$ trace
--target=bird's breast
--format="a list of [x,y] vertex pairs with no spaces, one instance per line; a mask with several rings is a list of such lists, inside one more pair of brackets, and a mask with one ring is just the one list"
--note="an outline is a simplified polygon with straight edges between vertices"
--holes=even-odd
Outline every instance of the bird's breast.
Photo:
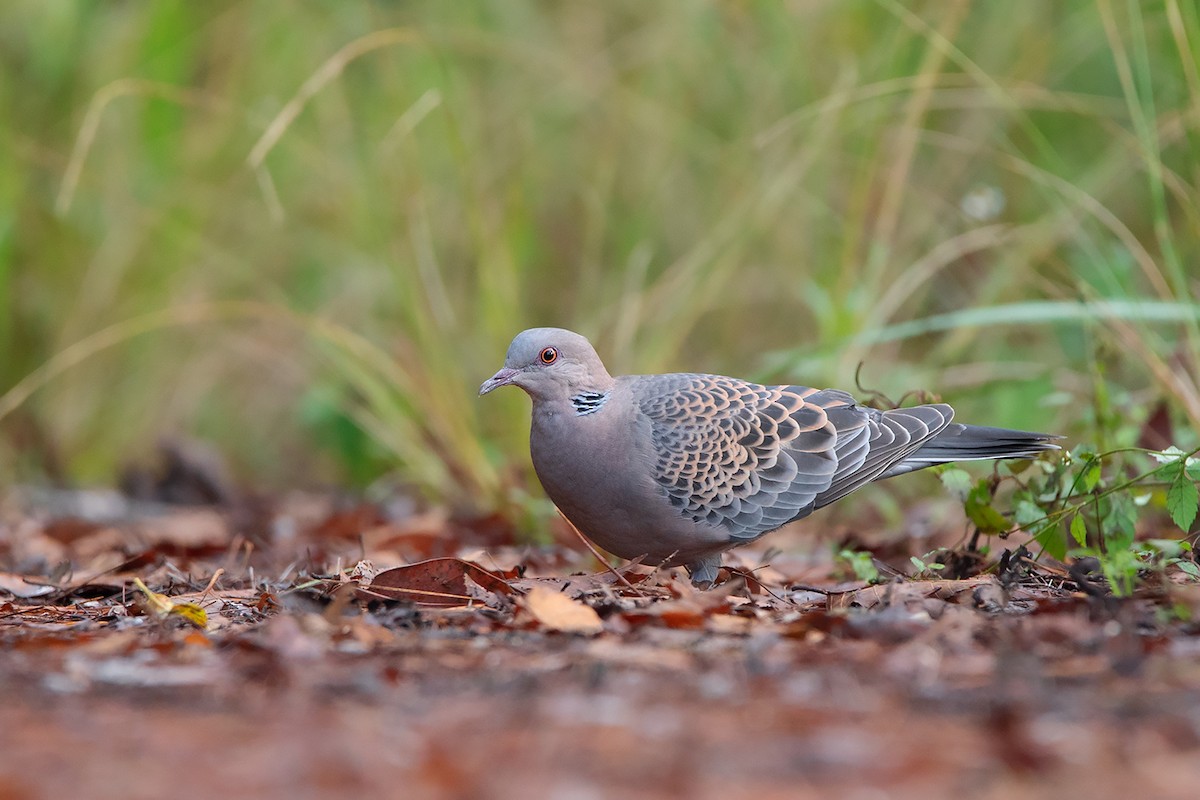
[[589,496],[605,496],[617,490],[621,482],[637,479],[638,473],[646,473],[646,467],[621,445],[611,422],[598,414],[580,416],[562,408],[548,408],[534,413],[530,442],[532,460],[540,480],[552,498],[561,506],[560,499],[573,501],[576,506]]
[[685,562],[727,545],[729,535],[722,529],[699,526],[674,508],[655,478],[648,423],[632,409],[623,414],[626,404],[611,402],[593,413],[578,414],[567,404],[534,409],[531,431],[531,455],[538,477],[551,500],[582,533],[609,552],[629,559],[648,554],[651,564],[678,555]]
[[530,439],[531,456],[536,473],[550,498],[576,527],[606,548],[618,552],[612,539],[633,536],[645,524],[631,499],[642,498],[642,502],[655,491],[649,463],[638,450],[630,434],[629,423],[606,415],[613,409],[604,409],[596,413],[578,415],[568,407],[535,410]]

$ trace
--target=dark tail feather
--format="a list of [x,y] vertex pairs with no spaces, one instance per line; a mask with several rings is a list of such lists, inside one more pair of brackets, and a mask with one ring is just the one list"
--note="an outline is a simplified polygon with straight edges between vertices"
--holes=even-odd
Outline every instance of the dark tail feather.
[[889,477],[940,464],[958,461],[1037,457],[1040,453],[1061,449],[1052,440],[1063,438],[1053,435],[998,428],[951,423],[933,438],[906,459],[892,467],[880,477]]

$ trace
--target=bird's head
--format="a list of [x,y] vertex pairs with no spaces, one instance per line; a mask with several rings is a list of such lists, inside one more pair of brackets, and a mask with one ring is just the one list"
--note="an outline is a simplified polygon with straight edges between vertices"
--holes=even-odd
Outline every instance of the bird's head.
[[613,381],[589,341],[581,335],[560,328],[535,328],[526,330],[517,335],[509,346],[503,367],[480,386],[480,396],[504,385],[518,385],[535,400],[567,399],[583,391],[605,391],[611,387]]

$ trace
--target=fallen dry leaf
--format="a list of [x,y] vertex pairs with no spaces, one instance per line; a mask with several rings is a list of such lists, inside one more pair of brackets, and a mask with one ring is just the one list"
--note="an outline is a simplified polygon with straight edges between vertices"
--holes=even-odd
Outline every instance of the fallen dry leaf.
[[171,616],[177,616],[198,628],[203,629],[207,627],[207,614],[204,609],[194,602],[175,600],[165,595],[151,591],[140,578],[134,578],[134,583],[137,589],[144,594],[146,606],[156,615],[163,618]]
[[854,605],[866,608],[872,608],[881,604],[890,606],[927,598],[934,598],[947,601],[957,601],[960,595],[970,597],[970,593],[978,587],[995,584],[995,578],[989,575],[959,580],[930,580],[898,582],[870,585],[848,592],[838,592],[830,591],[828,595],[830,608],[846,608]]
[[455,558],[436,558],[379,572],[369,585],[357,589],[358,597],[364,600],[379,599],[405,600],[423,605],[447,607],[466,605],[479,602],[478,593],[468,583],[467,578],[490,593],[500,596],[512,595],[513,589],[505,581],[477,564]]
[[523,599],[524,605],[539,623],[550,629],[570,633],[595,634],[603,630],[603,624],[596,611],[589,606],[562,593],[540,586],[534,586]]
[[7,573],[0,573],[0,593],[7,593],[17,598],[26,599],[38,597],[53,593],[56,587],[43,584],[30,582],[18,575]]

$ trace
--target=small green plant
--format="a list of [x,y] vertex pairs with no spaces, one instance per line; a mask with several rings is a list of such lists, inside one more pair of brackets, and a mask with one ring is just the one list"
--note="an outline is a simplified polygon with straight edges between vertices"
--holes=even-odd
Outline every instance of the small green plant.
[[941,573],[945,568],[945,564],[932,560],[938,551],[933,551],[921,557],[911,556],[910,561],[913,565],[916,571],[912,577],[917,578],[930,578],[939,577]]
[[872,584],[883,581],[874,562],[872,554],[866,551],[860,551],[843,548],[835,555],[835,561],[841,569],[853,574],[856,579]]
[[[1194,458],[1200,447],[1187,453],[1174,447],[1161,451],[1128,448],[1099,453],[1086,444],[1058,457],[1000,465],[992,475],[973,482],[966,472],[954,467],[941,470],[941,482],[959,498],[978,535],[1007,536],[1018,529],[1030,533],[1044,554],[1058,560],[1094,558],[1115,596],[1130,596],[1146,576],[1176,571],[1200,581],[1200,569],[1194,559],[1192,542],[1186,538],[1200,507],[1200,459]],[[1164,509],[1181,532],[1178,538],[1152,537],[1137,538],[1139,520],[1147,527],[1153,509]],[[1006,483],[1015,485],[1008,514],[1000,512],[994,502],[999,487]],[[926,565],[914,558],[914,564],[921,568]]]

